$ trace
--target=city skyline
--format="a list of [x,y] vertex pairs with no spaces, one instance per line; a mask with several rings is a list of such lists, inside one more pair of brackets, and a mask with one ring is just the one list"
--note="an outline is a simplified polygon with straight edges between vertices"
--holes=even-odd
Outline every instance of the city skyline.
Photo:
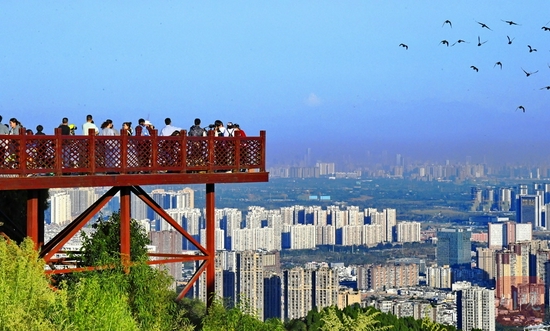
[[340,3],[306,1],[298,3],[288,1],[266,4],[239,1],[226,4],[167,1],[153,5],[147,2],[98,4],[94,3],[9,2],[0,4],[0,26],[5,33],[0,38],[2,63],[0,113],[6,121],[13,116],[32,129],[41,123],[50,134],[65,116],[81,130],[86,114],[93,114],[97,125],[110,117],[118,128],[124,120],[137,124],[138,117],[147,118],[160,129],[165,117],[171,117],[174,125],[188,129],[195,117],[201,117],[205,126],[217,119],[239,123],[250,136],[267,130],[268,158],[302,154],[308,146],[321,155],[338,160],[372,151],[387,150],[411,155],[460,159],[466,156],[519,159],[538,158],[550,136],[546,127],[550,114],[545,110],[549,100],[549,32],[541,28],[549,24],[550,3],[540,0],[528,4],[466,1],[438,3],[396,0],[382,3],[355,1]]

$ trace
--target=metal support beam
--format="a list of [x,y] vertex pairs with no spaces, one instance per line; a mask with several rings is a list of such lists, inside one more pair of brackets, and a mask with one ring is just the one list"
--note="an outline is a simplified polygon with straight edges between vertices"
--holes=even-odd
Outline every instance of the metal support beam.
[[118,192],[119,188],[114,186],[84,212],[60,232],[44,246],[40,254],[41,257],[47,262],[82,228],[94,215],[98,213],[105,204]]
[[121,187],[120,190],[120,239],[121,243],[120,245],[121,261],[124,266],[128,266],[131,261],[131,248],[130,237],[131,229],[130,231],[131,213],[131,198],[130,200],[131,188],[129,187]]
[[208,253],[206,273],[207,306],[207,307],[211,307],[215,294],[215,255],[216,251],[215,238],[215,232],[216,228],[215,223],[215,184],[211,183],[206,184],[206,246]]
[[[36,249],[42,245],[39,236],[39,229],[38,218],[39,210],[38,206],[39,202],[39,190],[28,190],[27,193],[27,236],[33,240]],[[41,226],[44,227],[43,223]]]

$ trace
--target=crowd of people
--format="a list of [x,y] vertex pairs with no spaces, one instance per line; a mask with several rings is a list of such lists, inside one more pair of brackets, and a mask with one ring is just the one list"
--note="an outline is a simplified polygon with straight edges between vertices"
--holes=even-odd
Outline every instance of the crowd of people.
[[[116,129],[112,120],[110,119],[105,120],[99,127],[95,124],[92,115],[86,115],[86,121],[82,126],[82,135],[89,135],[91,129],[96,135],[109,136],[120,135],[120,132],[126,132],[127,135],[144,136],[150,136],[155,127],[150,121],[140,118],[136,127],[132,129],[132,122],[123,122],[120,130]],[[221,120],[217,120],[212,124],[205,127],[201,127],[201,120],[197,118],[187,132],[187,136],[206,136],[211,129],[215,136],[232,137],[237,136],[246,137],[245,133],[238,124],[230,122],[225,126]],[[23,126],[16,118],[11,118],[7,124],[2,124],[2,116],[0,116],[0,135],[7,135],[20,134],[20,131]],[[180,135],[183,128],[173,126],[170,117],[164,120],[165,126],[157,132],[161,136],[173,136]],[[58,127],[61,131],[61,135],[76,135],[77,125],[69,123],[69,119],[65,117],[62,122]],[[37,125],[35,132],[27,128],[26,135],[44,135],[43,131],[44,129],[42,125]]]

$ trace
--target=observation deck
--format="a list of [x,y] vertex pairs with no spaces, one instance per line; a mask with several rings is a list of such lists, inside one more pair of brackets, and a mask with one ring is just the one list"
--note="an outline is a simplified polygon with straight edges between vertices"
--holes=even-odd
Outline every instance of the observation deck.
[[79,187],[146,185],[221,183],[268,182],[268,174],[265,170],[265,131],[261,131],[258,137],[216,137],[211,133],[204,137],[190,137],[184,129],[179,136],[158,136],[154,129],[151,136],[129,136],[125,134],[119,136],[71,135],[61,135],[60,129],[56,129],[56,135],[0,135],[0,187],[4,190],[35,189]]
[[[183,290],[178,295],[178,301],[190,290],[201,274],[205,273],[208,305],[212,303],[215,291],[215,256],[216,250],[215,183],[228,183],[268,182],[268,174],[265,169],[265,158],[266,141],[265,131],[260,131],[260,136],[240,137],[214,137],[212,130],[206,137],[189,137],[183,129],[178,136],[158,136],[154,129],[149,136],[96,136],[92,130],[89,135],[62,135],[58,128],[54,135],[26,135],[22,128],[19,135],[0,135],[0,190],[27,190],[26,222],[12,220],[0,210],[0,236],[8,227],[11,233],[31,238],[53,274],[97,269],[92,266],[83,266],[56,256],[63,252],[64,245],[75,235],[118,193],[120,200],[120,258],[125,265],[131,265],[130,248],[131,194],[135,195],[186,239],[197,248],[198,253],[169,254],[161,253],[149,253],[150,259],[149,264],[157,264],[196,261],[203,261]],[[200,243],[191,235],[139,186],[144,185],[165,185],[206,184],[206,190],[206,243]],[[49,242],[44,243],[44,205],[40,203],[40,190],[53,188],[100,187],[112,187],[85,211],[74,219]]]

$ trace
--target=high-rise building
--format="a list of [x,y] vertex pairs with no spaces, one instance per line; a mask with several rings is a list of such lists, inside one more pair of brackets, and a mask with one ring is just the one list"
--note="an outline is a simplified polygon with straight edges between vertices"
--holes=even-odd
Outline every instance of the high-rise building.
[[417,264],[389,264],[385,265],[368,265],[357,267],[357,287],[361,290],[380,290],[392,288],[410,287],[418,285],[419,281],[419,273]]
[[95,193],[95,188],[83,187],[77,187],[79,188],[68,189],[67,191],[70,196],[71,204],[71,215],[78,215],[84,212],[88,208],[97,200],[98,196],[96,192]]
[[338,276],[335,270],[327,267],[321,267],[318,269],[306,269],[299,267],[283,271],[283,294],[284,300],[283,319],[287,320],[305,317],[309,311],[315,307],[320,310],[325,307],[337,304],[339,287]]
[[520,195],[517,200],[516,217],[517,222],[523,224],[527,223],[531,223],[535,228],[546,228],[546,224],[543,224],[542,219],[542,197],[539,195]]
[[[182,237],[180,233],[176,231],[153,231],[149,233],[149,237],[152,245],[156,247],[156,253],[182,254]],[[175,279],[173,280],[178,280],[182,278],[182,262],[175,262],[177,263],[162,264],[161,266],[167,269],[168,273]]]
[[426,281],[427,285],[433,288],[444,289],[450,289],[452,284],[451,275],[451,269],[448,265],[440,266],[434,265],[430,267],[427,267],[426,274]]
[[64,190],[50,190],[50,219],[52,224],[64,224],[72,221],[71,212],[71,199],[69,194]]
[[461,229],[438,229],[437,234],[437,244],[436,249],[437,265],[441,266],[448,265],[452,268],[464,268],[468,269],[471,268],[471,230],[467,229]]
[[489,289],[478,287],[471,287],[457,292],[457,307],[458,315],[457,322],[458,322],[457,329],[467,330],[478,329],[485,331],[495,331],[495,291]]
[[483,280],[494,280],[496,273],[495,250],[490,248],[484,248],[478,247],[476,251],[477,267],[483,271]]
[[418,222],[398,222],[396,228],[396,241],[400,243],[415,242],[421,242],[421,224]]
[[496,249],[501,249],[506,247],[510,244],[525,241],[532,241],[532,227],[531,223],[518,223],[511,221],[505,221],[507,222],[492,223],[488,223],[488,234],[489,248]]

